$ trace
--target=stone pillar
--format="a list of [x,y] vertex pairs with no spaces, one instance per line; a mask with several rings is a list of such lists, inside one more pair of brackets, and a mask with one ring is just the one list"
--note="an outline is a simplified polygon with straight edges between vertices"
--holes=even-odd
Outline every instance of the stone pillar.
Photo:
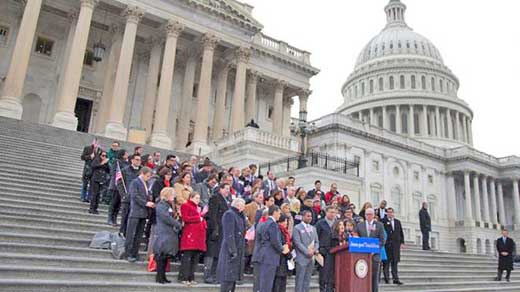
[[402,129],[401,116],[400,105],[396,105],[396,115],[395,113],[396,119],[395,118],[396,124],[396,133],[400,134],[402,133]]
[[141,127],[145,130],[146,134],[146,138],[148,139],[152,132],[153,116],[155,108],[157,95],[157,87],[161,63],[162,46],[162,42],[156,39],[150,40],[151,48],[146,85],[145,94],[142,113],[141,120]]
[[370,108],[369,112],[370,116],[370,124],[376,126],[377,126],[375,119],[374,110],[373,108]]
[[440,110],[438,106],[436,106],[435,109],[436,128],[436,135],[437,137],[442,138],[441,123]]
[[466,119],[465,115],[462,114],[462,141],[466,143],[467,143],[469,139],[468,140],[467,127]]
[[424,137],[427,137],[429,135],[428,132],[428,122],[427,107],[428,106],[424,105],[422,107],[422,127],[423,131],[422,133]]
[[491,223],[494,224],[498,224],[497,215],[497,200],[496,191],[495,180],[496,179],[492,178],[490,180],[490,199],[491,217],[490,215]]
[[199,54],[191,52],[193,53],[186,53],[186,61],[182,92],[182,99],[181,110],[179,114],[179,120],[177,136],[176,141],[176,149],[180,151],[184,151],[188,142],[189,133],[190,129],[190,124],[192,112],[192,103],[194,86],[197,64],[198,64]]
[[120,54],[122,43],[122,28],[119,24],[111,27],[110,31],[112,34],[112,41],[105,71],[103,91],[96,122],[96,133],[104,133],[105,125],[109,115],[110,106],[113,95],[113,91],[117,66],[118,58]]
[[448,134],[447,132],[448,137],[446,138],[450,139],[454,139],[453,132],[453,124],[452,120],[451,113],[450,109],[446,109],[447,124]]
[[382,113],[383,125],[383,129],[388,129],[387,115],[386,106],[383,106],[382,109]]
[[239,131],[244,128],[246,124],[244,115],[245,111],[245,93],[246,81],[247,65],[249,58],[250,54],[250,50],[245,48],[239,48],[236,52],[236,74],[231,111],[230,133]]
[[105,136],[114,139],[125,140],[127,135],[127,130],[123,124],[123,119],[127,100],[128,88],[135,45],[135,41],[137,32],[137,27],[140,20],[143,16],[144,12],[141,8],[134,6],[125,9],[123,15],[126,19],[125,29],[117,69],[114,85],[113,94],[110,107],[108,122],[105,127]]
[[218,76],[217,93],[217,97],[215,107],[214,121],[213,123],[214,127],[213,134],[213,140],[217,140],[221,139],[223,135],[224,123],[224,119],[226,111],[225,107],[226,105],[226,99],[228,78],[228,74],[230,68],[228,64],[224,64],[220,70]]
[[257,87],[259,76],[260,76],[258,72],[254,71],[250,71],[248,75],[247,92],[246,118],[246,123],[248,123],[252,120],[256,121],[257,122],[256,114],[257,116],[257,108],[256,104],[257,94]]
[[483,175],[481,181],[482,192],[483,212],[483,222],[485,223],[489,223],[490,221],[489,203],[489,199],[487,185],[487,176]]
[[409,125],[409,135],[412,137],[416,136],[415,135],[415,120],[414,105],[409,105],[409,121],[408,119]]
[[53,120],[53,126],[71,130],[76,130],[78,122],[74,112],[76,102],[82,73],[84,59],[94,8],[99,0],[81,0],[81,7],[71,48],[69,57],[65,67],[63,86],[57,96],[58,102],[57,110]]
[[203,45],[203,49],[201,69],[198,95],[197,116],[197,120],[195,124],[194,134],[191,148],[193,154],[204,154],[209,151],[207,143],[209,112],[209,106],[211,91],[211,86],[213,67],[213,63],[214,51],[218,43],[217,38],[213,35],[209,34],[205,34],[202,39]]
[[475,220],[482,223],[481,209],[480,198],[479,179],[479,174],[475,174],[473,178],[474,197],[475,201]]
[[501,181],[498,181],[497,187],[498,191],[498,206],[499,218],[500,224],[504,226],[507,225],[507,221],[506,217],[504,201],[503,189],[503,185]]
[[0,116],[17,119],[21,119],[23,110],[22,103],[22,97],[24,84],[26,77],[29,62],[34,38],[42,3],[42,0],[27,0],[17,37],[15,45],[6,77],[2,96],[0,99]]
[[520,227],[520,201],[519,182],[519,178],[514,177],[512,178],[513,190],[513,194],[512,192],[513,199],[513,203],[514,217],[513,215],[514,220],[515,230],[519,227]]
[[[456,140],[462,141],[462,136],[460,122],[460,114],[457,110],[455,113],[455,124],[454,124],[456,132]],[[455,137],[455,134],[454,135]]]
[[184,28],[182,24],[174,20],[169,20],[166,29],[167,36],[164,51],[163,62],[161,71],[161,75],[155,111],[154,125],[152,134],[150,138],[150,145],[156,147],[167,149],[172,148],[172,142],[167,132],[167,127],[168,123],[173,79],[174,74],[177,42],[179,36]]
[[447,197],[448,207],[448,218],[451,220],[456,221],[457,219],[457,211],[456,196],[456,192],[454,174],[450,173],[446,174],[447,180],[447,191],[448,199]]
[[285,137],[290,137],[291,133],[291,110],[292,106],[294,103],[293,97],[289,97],[291,98],[284,99],[283,109],[282,134]]
[[468,126],[468,136],[469,142],[467,142],[471,145],[473,145],[473,140],[472,125],[472,121],[468,116],[467,120],[468,118],[467,122]]
[[470,172],[468,171],[464,171],[465,196],[465,212],[464,216],[465,226],[474,226],[474,221],[472,213],[472,201],[471,197],[472,197],[470,181]]
[[273,108],[273,116],[272,123],[273,129],[272,131],[274,135],[282,136],[283,132],[283,100],[284,90],[287,85],[287,83],[283,81],[277,80],[275,86],[275,90]]

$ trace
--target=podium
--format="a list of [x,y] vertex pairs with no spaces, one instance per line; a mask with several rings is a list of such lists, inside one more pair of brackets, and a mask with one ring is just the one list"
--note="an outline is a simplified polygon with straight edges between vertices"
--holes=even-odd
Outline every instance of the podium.
[[[367,249],[359,249],[355,252],[350,252],[357,249],[350,247],[349,249],[349,245],[341,245],[331,249],[331,254],[334,254],[335,264],[335,292],[372,292],[372,253]],[[366,243],[367,240],[373,241],[372,239],[356,238],[357,244],[362,243]],[[373,248],[372,251],[376,251]]]

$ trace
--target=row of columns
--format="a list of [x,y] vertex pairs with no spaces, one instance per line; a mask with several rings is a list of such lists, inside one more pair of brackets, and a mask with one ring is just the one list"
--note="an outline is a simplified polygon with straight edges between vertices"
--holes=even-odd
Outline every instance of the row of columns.
[[[421,136],[429,137],[427,136],[458,140],[469,144],[473,144],[471,118],[457,111],[449,110],[451,109],[436,106],[432,107],[424,105],[403,104],[405,105],[397,105],[376,107],[368,109],[368,115],[365,115],[366,109],[352,114],[362,121],[367,121],[371,124],[377,126],[381,126],[385,129],[390,130],[389,121],[389,113],[392,108],[395,115],[395,132],[401,134],[404,132],[402,128],[402,113],[407,113],[407,118],[408,136],[416,136],[416,126],[418,127],[418,131]],[[379,124],[376,115],[382,115],[382,125]],[[415,113],[418,113],[418,123],[415,123]]]
[[[104,81],[103,94],[95,127],[96,132],[115,139],[125,139],[128,134],[123,122],[138,25],[145,11],[135,6],[130,6],[125,9],[123,16],[127,19],[124,28],[114,26],[112,45],[108,57]],[[145,93],[145,99],[141,120],[151,145],[170,149],[173,143],[167,133],[173,76],[175,68],[177,41],[185,26],[172,18],[164,27],[165,36],[152,41]],[[83,66],[83,55],[86,50],[94,9],[99,0],[80,0],[81,6],[77,22],[71,29],[70,53],[65,56],[63,75],[56,96],[57,103],[56,112],[52,124],[58,127],[75,130],[77,125],[74,109],[79,89]],[[27,0],[13,55],[6,79],[3,95],[0,100],[0,115],[20,119],[22,114],[21,97],[37,23],[41,10],[42,0]],[[242,129],[249,120],[256,119],[256,93],[259,74],[251,69],[248,75],[249,48],[237,48],[235,56],[236,73],[232,103],[230,133]],[[192,142],[194,149],[207,146],[211,89],[215,49],[220,41],[213,35],[205,34],[202,38],[202,60],[199,85],[196,122]],[[191,53],[187,59],[179,120],[179,131],[176,135],[177,148],[183,149],[188,140],[191,112],[191,101],[199,55]],[[230,64],[219,67],[216,108],[213,123],[215,140],[222,138],[228,75]],[[288,85],[285,81],[276,81],[274,96],[273,133],[277,135],[283,135],[283,123],[284,91]],[[160,75],[160,82],[157,89],[157,83]]]
[[[474,174],[469,171],[464,171],[465,210],[464,216],[464,220],[468,222],[472,222],[476,221],[484,223],[499,224],[506,225],[506,215],[505,210],[503,185],[502,181],[498,180],[489,176],[476,173]],[[519,178],[512,178],[513,189],[512,196],[513,200],[514,222],[515,225],[520,225],[520,205]],[[481,195],[480,190],[482,190],[482,203],[481,200]]]

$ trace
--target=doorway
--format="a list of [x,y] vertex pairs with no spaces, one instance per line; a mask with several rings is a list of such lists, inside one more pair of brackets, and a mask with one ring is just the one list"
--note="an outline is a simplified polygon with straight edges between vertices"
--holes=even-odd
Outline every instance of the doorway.
[[93,101],[81,98],[77,98],[76,104],[75,107],[75,114],[78,120],[77,131],[82,132],[88,133],[90,124],[93,104]]

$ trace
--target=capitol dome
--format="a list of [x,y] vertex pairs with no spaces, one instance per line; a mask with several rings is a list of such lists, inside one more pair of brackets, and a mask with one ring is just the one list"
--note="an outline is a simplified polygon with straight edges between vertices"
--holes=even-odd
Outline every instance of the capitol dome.
[[415,32],[407,24],[405,20],[406,5],[399,0],[391,0],[385,8],[387,23],[381,32],[370,40],[359,55],[354,69],[342,87],[343,105],[338,108],[337,112],[379,128],[416,139],[429,144],[450,148],[473,143],[472,128],[473,113],[468,104],[458,97],[459,80],[445,64],[437,47],[425,37]]

